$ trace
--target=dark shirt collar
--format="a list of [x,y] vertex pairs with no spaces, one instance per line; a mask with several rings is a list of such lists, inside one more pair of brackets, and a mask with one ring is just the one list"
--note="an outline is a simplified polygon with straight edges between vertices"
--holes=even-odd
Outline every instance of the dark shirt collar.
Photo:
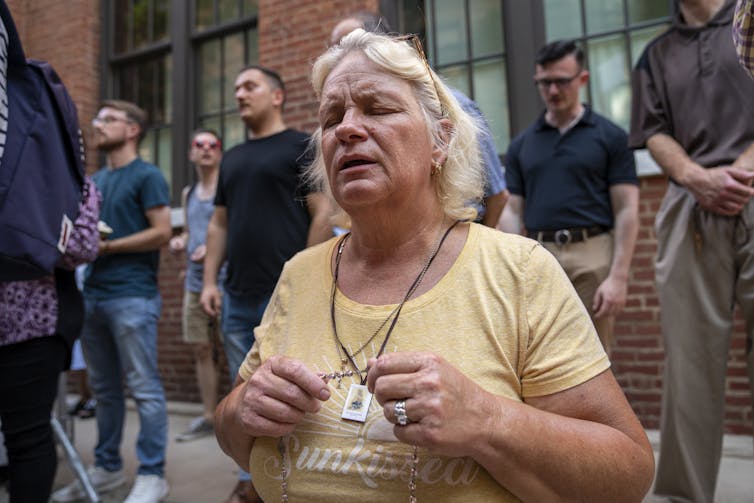
[[[596,125],[591,108],[587,104],[583,104],[584,112],[579,120],[571,129],[574,129],[582,125],[590,126],[592,127]],[[557,131],[559,129],[546,122],[545,118],[546,110],[540,116],[536,124],[536,130],[541,131],[547,129],[552,129]]]

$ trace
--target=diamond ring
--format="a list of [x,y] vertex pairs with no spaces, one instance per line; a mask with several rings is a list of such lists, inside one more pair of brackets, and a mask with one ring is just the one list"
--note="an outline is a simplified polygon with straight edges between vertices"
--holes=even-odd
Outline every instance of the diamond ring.
[[394,408],[394,412],[398,425],[402,426],[406,426],[410,422],[407,415],[406,410],[406,400],[399,400],[395,402]]

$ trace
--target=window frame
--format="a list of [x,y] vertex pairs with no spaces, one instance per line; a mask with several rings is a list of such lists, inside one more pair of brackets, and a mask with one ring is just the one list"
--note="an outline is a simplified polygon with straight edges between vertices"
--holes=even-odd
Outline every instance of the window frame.
[[[258,26],[259,11],[224,22],[219,22],[219,0],[213,0],[215,24],[204,29],[197,29],[195,25],[196,15],[196,5],[194,0],[187,4],[187,0],[168,0],[168,37],[155,42],[151,42],[142,47],[116,52],[115,39],[117,0],[102,0],[101,26],[106,27],[101,38],[100,60],[102,71],[100,83],[100,96],[104,98],[120,97],[118,78],[119,72],[123,67],[148,61],[153,58],[168,55],[172,74],[167,84],[171,90],[169,107],[172,113],[169,121],[157,124],[150,123],[147,132],[155,131],[157,138],[162,130],[169,127],[171,131],[170,167],[160,166],[171,175],[171,201],[174,206],[180,206],[182,189],[194,180],[193,170],[187,159],[190,135],[199,123],[197,85],[198,49],[201,44],[212,39],[225,37],[236,32],[249,30]],[[148,15],[148,29],[152,32],[154,9],[151,0]],[[245,12],[247,0],[237,0],[238,13]],[[159,139],[155,139],[155,157],[160,158]],[[244,58],[248,56],[248,42],[244,48]],[[128,40],[133,36],[127,33]]]

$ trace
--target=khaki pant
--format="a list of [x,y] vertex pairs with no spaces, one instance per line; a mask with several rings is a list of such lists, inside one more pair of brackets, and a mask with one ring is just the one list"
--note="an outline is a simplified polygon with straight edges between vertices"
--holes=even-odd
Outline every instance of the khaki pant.
[[609,355],[613,340],[614,317],[608,317],[594,318],[592,308],[596,291],[599,286],[608,276],[613,257],[613,236],[611,232],[601,234],[580,242],[566,244],[562,246],[549,242],[542,243],[544,247],[554,255],[566,273],[586,308],[592,320],[604,349]]
[[222,335],[219,320],[213,320],[204,312],[199,301],[201,293],[184,290],[182,317],[183,341],[191,344],[202,343],[213,345],[215,340],[222,340]]
[[665,349],[665,366],[661,426],[661,445],[655,489],[658,500],[678,502],[713,502],[721,453],[725,399],[725,383],[730,337],[732,332],[734,303],[738,302],[745,320],[747,339],[747,365],[750,384],[752,380],[751,340],[754,323],[754,204],[750,202],[740,217],[723,217],[700,210],[692,197],[686,190],[671,183],[656,218],[658,249],[656,265],[656,279],[661,309],[661,323]]

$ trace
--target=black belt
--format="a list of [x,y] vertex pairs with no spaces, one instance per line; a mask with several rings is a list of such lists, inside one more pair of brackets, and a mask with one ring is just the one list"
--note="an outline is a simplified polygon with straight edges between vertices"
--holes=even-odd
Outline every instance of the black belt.
[[527,236],[541,242],[553,242],[561,246],[569,243],[585,241],[589,238],[608,232],[610,229],[603,226],[594,226],[590,227],[582,227],[543,231],[528,231]]

